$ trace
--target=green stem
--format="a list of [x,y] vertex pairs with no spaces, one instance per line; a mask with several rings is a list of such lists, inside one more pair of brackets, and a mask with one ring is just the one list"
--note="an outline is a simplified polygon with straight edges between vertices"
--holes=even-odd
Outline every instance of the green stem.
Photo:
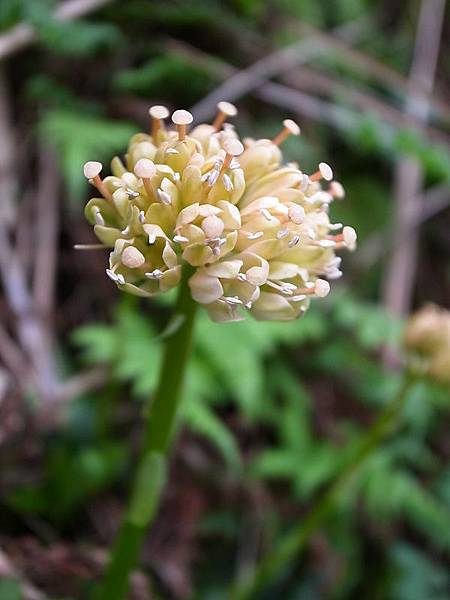
[[175,332],[167,338],[157,389],[146,415],[145,437],[142,454],[136,472],[129,504],[125,514],[124,520],[112,550],[104,579],[97,596],[98,600],[121,600],[127,596],[129,574],[137,563],[139,552],[147,530],[156,513],[166,478],[167,454],[173,431],[185,372],[189,357],[197,304],[192,300],[188,285],[188,279],[191,274],[191,269],[185,265],[173,318],[179,318],[181,322]]
[[289,533],[272,552],[268,553],[256,567],[245,579],[238,582],[230,591],[228,596],[229,600],[248,600],[264,590],[266,586],[292,562],[301,552],[314,532],[321,526],[332,510],[336,500],[341,491],[355,472],[379,445],[390,432],[396,424],[411,385],[413,379],[406,377],[395,397],[372,426],[363,437],[351,458],[334,481],[324,490],[302,522]]

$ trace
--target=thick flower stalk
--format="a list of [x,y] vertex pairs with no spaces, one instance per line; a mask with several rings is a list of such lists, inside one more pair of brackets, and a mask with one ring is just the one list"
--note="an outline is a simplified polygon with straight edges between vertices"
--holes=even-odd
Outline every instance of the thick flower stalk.
[[186,262],[195,269],[188,282],[192,298],[206,309],[213,320],[220,322],[241,320],[247,311],[259,320],[290,320],[301,316],[307,310],[311,297],[326,297],[330,288],[328,281],[341,277],[340,260],[335,253],[342,248],[355,249],[356,234],[353,228],[329,221],[329,205],[333,200],[344,196],[343,188],[333,177],[332,169],[325,163],[320,163],[317,172],[307,175],[294,163],[283,165],[280,144],[290,135],[300,135],[300,128],[291,120],[284,121],[282,131],[273,139],[246,139],[241,142],[234,128],[225,120],[237,113],[236,108],[228,102],[220,102],[214,124],[201,124],[188,131],[193,115],[182,109],[172,114],[173,130],[166,129],[164,121],[169,114],[165,107],[155,105],[150,109],[151,129],[150,134],[140,133],[131,138],[124,161],[115,156],[111,164],[112,175],[101,179],[102,164],[95,162],[86,163],[83,172],[100,193],[86,205],[86,215],[102,245],[112,248],[106,273],[121,290],[143,297],[151,297],[176,287],[180,282],[182,266]]

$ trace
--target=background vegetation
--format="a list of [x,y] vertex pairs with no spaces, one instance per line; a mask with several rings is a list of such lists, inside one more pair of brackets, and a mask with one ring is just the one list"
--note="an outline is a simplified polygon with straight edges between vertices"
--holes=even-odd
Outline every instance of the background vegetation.
[[[141,405],[154,389],[170,298],[149,302],[121,295],[104,275],[106,253],[74,252],[73,244],[94,241],[82,212],[89,193],[80,168],[86,159],[105,160],[123,151],[131,133],[147,128],[147,106],[163,102],[171,108],[192,107],[197,118],[211,119],[217,99],[233,99],[241,108],[236,124],[245,133],[271,138],[287,115],[299,121],[303,135],[284,144],[287,157],[312,171],[320,159],[332,164],[348,195],[332,207],[333,219],[353,225],[359,231],[359,251],[343,258],[345,275],[325,301],[317,301],[302,321],[287,324],[246,322],[216,326],[201,314],[166,496],[133,582],[133,598],[182,598],[220,600],[282,536],[302,520],[399,384],[398,350],[405,314],[428,301],[450,307],[450,194],[450,106],[443,100],[449,93],[449,20],[440,23],[444,1],[269,0],[190,1],[0,0],[0,316],[0,600],[88,598],[118,524],[139,441]],[[449,555],[450,539],[449,393],[431,382],[421,380],[410,392],[399,431],[357,471],[303,550],[264,591],[260,598],[315,599],[445,600],[450,597]]]

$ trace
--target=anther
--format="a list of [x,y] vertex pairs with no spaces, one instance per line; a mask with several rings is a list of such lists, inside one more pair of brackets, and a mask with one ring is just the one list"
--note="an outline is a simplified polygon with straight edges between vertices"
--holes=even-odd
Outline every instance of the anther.
[[188,243],[189,241],[189,239],[184,236],[179,235],[175,235],[173,238],[173,241],[177,243]]
[[121,257],[121,261],[123,265],[129,268],[133,269],[141,267],[145,262],[145,257],[136,247],[132,246],[127,246],[122,253]]
[[261,231],[256,231],[258,232],[251,233],[247,235],[248,239],[251,240],[255,240],[260,238],[263,237],[264,233]]
[[294,235],[290,241],[288,243],[288,247],[291,248],[295,247],[300,241],[300,236],[298,235]]
[[333,172],[331,168],[327,163],[322,162],[320,163],[319,164],[319,169],[309,177],[310,181],[318,181],[323,178],[327,181],[331,181],[333,177]]
[[305,217],[305,211],[302,206],[298,205],[293,205],[289,207],[288,216],[289,214],[289,219],[296,224],[300,224],[304,221]]
[[289,235],[289,230],[287,229],[282,229],[284,230],[279,230],[276,235],[277,239],[281,240],[282,239],[283,239]]
[[315,295],[322,298],[327,296],[329,294],[330,290],[330,284],[325,280],[321,279],[317,279],[315,283]]
[[145,158],[140,158],[136,163],[134,169],[135,174],[142,179],[146,192],[149,197],[155,197],[155,192],[151,181],[151,177],[155,175],[156,171],[156,167],[152,161]]
[[293,135],[298,136],[301,132],[300,127],[294,121],[290,119],[283,120],[283,129],[273,138],[272,143],[278,146],[282,144],[286,139],[289,135]]
[[346,246],[352,251],[355,247],[357,239],[357,234],[354,228],[349,226],[344,226],[342,234],[343,240]]
[[170,194],[164,191],[160,188],[158,188],[156,192],[156,194],[161,203],[165,204],[166,205],[171,205],[172,201],[171,200]]
[[231,138],[225,142],[223,146],[226,153],[220,172],[220,175],[223,175],[225,171],[230,165],[234,157],[239,156],[243,153],[244,147],[241,142],[237,139]]
[[172,115],[172,121],[175,125],[177,129],[179,141],[183,141],[186,136],[187,125],[193,122],[193,117],[191,113],[185,110],[176,110]]
[[233,190],[234,187],[230,177],[226,174],[223,174],[222,179],[225,189],[229,192]]
[[216,132],[220,130],[225,120],[229,117],[233,117],[237,115],[237,109],[234,105],[226,101],[222,101],[217,104],[218,112],[213,123],[213,127]]
[[169,116],[169,111],[165,106],[159,105],[154,105],[149,110],[149,114],[151,118],[151,135],[154,142],[159,131],[163,126],[163,120]]
[[95,161],[89,161],[84,164],[83,171],[85,176],[98,190],[104,198],[110,201],[112,200],[112,196],[99,175],[102,169],[102,163]]
[[345,191],[342,185],[337,181],[331,181],[329,186],[328,193],[334,198],[339,199],[343,199],[345,196]]

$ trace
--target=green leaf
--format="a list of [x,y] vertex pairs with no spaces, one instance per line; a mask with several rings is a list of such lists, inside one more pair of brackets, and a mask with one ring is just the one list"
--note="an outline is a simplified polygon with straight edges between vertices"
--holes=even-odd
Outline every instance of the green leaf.
[[2,577],[0,581],[0,600],[22,600],[23,598],[21,590],[21,585],[19,581],[11,578],[6,577]]
[[78,55],[87,55],[101,48],[109,48],[117,45],[120,39],[119,31],[113,24],[109,23],[82,21],[62,21],[55,18],[54,14],[55,2],[44,0],[35,0],[24,3],[24,18],[32,24],[39,37],[40,42],[48,49],[59,54]]
[[215,414],[210,406],[198,398],[196,399],[190,399],[181,405],[181,414],[182,418],[192,431],[204,437],[217,448],[222,455],[228,466],[236,471],[240,470],[241,461],[238,447],[235,439],[226,426]]

